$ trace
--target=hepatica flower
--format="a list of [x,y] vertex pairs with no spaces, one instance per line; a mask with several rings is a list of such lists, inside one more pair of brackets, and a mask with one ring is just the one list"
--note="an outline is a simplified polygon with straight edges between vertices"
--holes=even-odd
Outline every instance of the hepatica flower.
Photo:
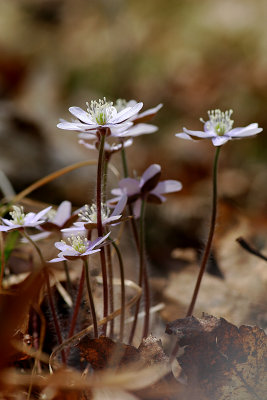
[[[97,208],[96,204],[92,204],[91,206],[85,205],[78,215],[79,215],[81,221],[74,223],[74,226],[66,229],[62,229],[63,233],[73,232],[88,229],[93,229],[97,228]],[[127,201],[127,195],[123,194],[120,198],[116,206],[112,212],[108,205],[102,203],[101,208],[101,220],[103,226],[108,225],[112,226],[117,224],[121,221],[122,217],[122,213],[126,205]]]
[[201,120],[204,124],[204,131],[193,131],[183,128],[183,133],[178,133],[174,136],[181,138],[189,140],[205,139],[207,138],[212,140],[214,146],[220,146],[230,140],[235,139],[239,139],[255,135],[261,132],[263,128],[259,128],[257,123],[253,123],[245,127],[241,127],[233,128],[233,120],[231,120],[232,110],[230,110],[223,112],[217,108],[216,110],[208,111],[209,119],[208,121]]
[[0,225],[0,230],[5,232],[15,230],[20,230],[26,228],[30,228],[37,227],[45,222],[45,215],[51,210],[51,206],[43,210],[38,213],[28,212],[30,213],[25,214],[22,206],[13,206],[13,211],[10,212],[11,219],[1,218],[4,225]]
[[128,106],[124,107],[118,112],[112,102],[107,102],[105,97],[97,101],[91,101],[91,103],[86,103],[87,107],[86,111],[78,107],[70,107],[69,110],[72,115],[77,118],[75,121],[69,122],[63,120],[57,125],[59,129],[72,130],[80,132],[88,132],[87,139],[94,139],[96,133],[108,129],[109,131],[109,135],[117,136],[122,132],[126,131],[134,123],[129,120],[138,113],[143,106],[142,102],[134,104],[133,106]]
[[104,242],[110,234],[110,232],[103,237],[99,237],[93,241],[88,240],[84,235],[76,234],[78,235],[72,235],[64,241],[64,240],[55,243],[55,246],[60,252],[57,257],[49,261],[50,263],[59,262],[66,260],[74,260],[80,258],[84,259],[88,256],[92,254],[96,253],[100,251],[100,247],[104,244]]
[[134,203],[133,213],[136,218],[139,218],[142,201],[143,198],[148,202],[158,203],[159,204],[167,200],[163,195],[169,193],[180,191],[182,188],[181,182],[174,180],[169,180],[159,181],[161,173],[161,169],[160,165],[156,164],[152,164],[149,168],[147,168],[140,179],[126,178],[122,179],[119,183],[119,188],[114,189],[110,192],[117,197],[115,197],[109,201],[109,204],[115,204],[120,200],[122,196],[126,194],[128,198],[128,203]]

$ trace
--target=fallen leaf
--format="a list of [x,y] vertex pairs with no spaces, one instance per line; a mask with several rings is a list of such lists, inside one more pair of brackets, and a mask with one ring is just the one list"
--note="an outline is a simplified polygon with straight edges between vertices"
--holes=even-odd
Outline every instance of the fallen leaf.
[[200,394],[199,399],[206,398],[210,400],[261,400],[266,399],[267,387],[267,371],[266,367],[267,351],[267,337],[263,330],[255,326],[242,326],[238,328],[224,319],[211,316],[203,316],[203,318],[187,317],[167,324],[166,333],[171,334],[176,336],[180,347],[184,347],[184,353],[177,358],[183,370],[187,377],[187,383],[190,390],[196,389]]
[[85,336],[80,341],[77,346],[80,348],[81,354],[91,365],[93,369],[98,370],[111,367],[121,367],[140,360],[140,354],[139,350],[132,346],[117,342],[117,343],[107,337],[103,336],[95,339]]

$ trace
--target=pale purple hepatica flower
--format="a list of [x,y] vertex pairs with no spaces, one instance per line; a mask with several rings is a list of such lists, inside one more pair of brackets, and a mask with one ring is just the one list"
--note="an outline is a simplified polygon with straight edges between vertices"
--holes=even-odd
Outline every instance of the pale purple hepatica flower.
[[[97,208],[94,203],[90,208],[87,204],[83,207],[79,214],[81,221],[79,222],[75,222],[73,227],[65,229],[61,229],[64,234],[69,232],[72,233],[77,232],[82,230],[80,229],[86,229],[91,230],[97,228]],[[114,226],[118,224],[122,219],[122,213],[126,205],[127,201],[127,195],[123,194],[120,198],[117,204],[112,213],[110,208],[106,205],[102,204],[101,207],[101,220],[103,226],[108,225]]]
[[110,200],[109,203],[110,205],[115,204],[120,200],[122,196],[126,194],[128,198],[128,203],[134,203],[133,213],[136,218],[139,218],[141,209],[142,199],[144,199],[148,202],[151,202],[159,204],[167,200],[163,195],[169,193],[180,191],[182,188],[181,182],[174,180],[169,180],[159,181],[161,173],[161,169],[160,165],[156,164],[152,164],[149,168],[147,168],[140,179],[126,178],[122,179],[119,183],[119,188],[114,189],[110,192],[117,197]]
[[52,207],[51,206],[37,213],[30,212],[25,215],[24,210],[22,206],[13,206],[13,210],[9,213],[12,219],[8,219],[2,218],[4,225],[0,225],[0,231],[8,232],[14,230],[21,230],[25,228],[32,228],[37,227],[45,222],[45,215],[49,212]]
[[63,240],[55,243],[55,246],[60,252],[57,257],[49,261],[51,263],[59,262],[67,260],[74,260],[80,258],[85,259],[90,255],[96,253],[100,251],[100,247],[104,245],[104,241],[107,239],[110,234],[110,232],[103,237],[99,237],[93,241],[88,240],[85,236],[77,234],[78,235],[71,235],[71,237],[67,238],[67,243]]
[[212,140],[214,146],[220,146],[224,144],[228,141],[234,139],[239,139],[255,135],[261,132],[263,129],[258,127],[258,123],[253,123],[245,127],[239,127],[232,129],[233,123],[234,121],[230,119],[233,111],[231,110],[223,112],[217,108],[216,110],[208,111],[209,119],[208,121],[201,120],[204,124],[204,131],[193,131],[183,128],[183,133],[178,133],[174,136],[185,139],[190,140],[206,139],[207,138]]
[[[29,236],[34,241],[38,241],[47,238],[52,233],[50,232],[59,231],[64,228],[71,226],[78,218],[78,214],[79,210],[73,213],[72,214],[71,203],[68,201],[63,201],[58,207],[56,211],[52,209],[46,214],[45,219],[41,226],[35,226],[42,232],[35,234]],[[27,238],[23,238],[21,242],[27,242]]]
[[108,129],[108,135],[117,136],[134,124],[130,120],[134,115],[138,113],[143,106],[142,102],[137,103],[132,106],[127,106],[118,112],[115,106],[114,107],[112,102],[107,102],[104,97],[103,100],[95,101],[91,101],[91,104],[87,103],[87,111],[84,110],[78,107],[70,107],[69,109],[70,113],[76,117],[76,121],[69,122],[62,120],[57,126],[58,128],[68,130],[74,130],[80,132],[88,132],[87,139],[94,139],[96,134],[104,130]]

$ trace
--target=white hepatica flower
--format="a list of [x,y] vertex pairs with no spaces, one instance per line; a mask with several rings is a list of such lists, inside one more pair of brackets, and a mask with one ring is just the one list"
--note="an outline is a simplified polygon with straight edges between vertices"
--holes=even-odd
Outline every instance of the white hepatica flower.
[[19,229],[30,228],[36,227],[45,222],[44,216],[50,211],[52,207],[51,206],[37,213],[29,212],[31,213],[24,214],[24,210],[22,206],[13,206],[13,210],[9,213],[12,218],[13,219],[8,219],[2,218],[2,223],[3,221],[4,225],[0,225],[0,231],[4,231],[5,232]]
[[[140,135],[153,133],[158,130],[158,127],[154,125],[145,123],[144,122],[148,121],[154,117],[158,111],[162,108],[163,104],[158,104],[157,106],[149,109],[141,113],[138,113],[129,119],[134,123],[134,126],[130,127],[127,131],[120,134],[122,138],[139,136]],[[118,112],[125,107],[134,106],[138,103],[134,100],[127,101],[123,99],[118,99],[115,105]]]
[[[95,204],[91,205],[92,206],[85,205],[79,214],[81,221],[75,222],[73,227],[61,230],[64,234],[69,233],[74,233],[82,230],[89,229],[95,229],[97,226],[97,208]],[[103,226],[107,225],[111,225],[111,226],[115,225],[119,223],[122,217],[122,213],[126,205],[127,201],[127,195],[123,194],[120,198],[115,208],[111,214],[111,209],[107,206],[103,204],[101,206],[101,220]]]
[[128,129],[134,123],[129,120],[137,114],[143,106],[142,102],[134,104],[133,106],[128,106],[119,111],[114,107],[112,102],[107,102],[104,97],[103,100],[95,101],[91,101],[91,104],[87,103],[87,112],[78,107],[70,107],[69,109],[70,113],[76,117],[76,121],[69,122],[62,120],[57,126],[58,128],[68,130],[74,130],[80,132],[88,132],[86,139],[91,139],[95,138],[95,134],[100,131],[107,129],[109,130],[109,135],[117,136]]
[[55,247],[60,250],[60,252],[57,257],[49,261],[50,263],[59,262],[66,260],[74,260],[78,258],[85,258],[90,255],[100,251],[100,247],[104,244],[104,242],[110,234],[110,232],[103,237],[99,237],[93,241],[88,240],[84,235],[76,234],[78,235],[71,235],[71,237],[67,238],[67,242],[62,240],[61,242],[56,242]]
[[219,109],[208,111],[209,120],[205,122],[202,118],[201,120],[204,124],[204,131],[193,131],[183,128],[183,133],[178,133],[174,136],[181,138],[189,140],[205,139],[206,138],[211,139],[214,146],[220,146],[230,140],[235,139],[239,139],[255,135],[261,132],[263,129],[258,127],[258,123],[253,123],[245,127],[239,127],[232,129],[233,124],[234,120],[231,120],[232,110],[230,110],[223,112]]

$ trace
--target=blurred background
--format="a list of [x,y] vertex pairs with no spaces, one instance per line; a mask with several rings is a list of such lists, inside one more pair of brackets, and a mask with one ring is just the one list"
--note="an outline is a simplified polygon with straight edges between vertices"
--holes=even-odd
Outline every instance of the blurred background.
[[[149,253],[156,272],[174,247],[200,247],[202,242],[203,222],[209,212],[211,167],[215,149],[209,141],[195,143],[176,139],[174,134],[181,131],[183,126],[193,129],[202,129],[199,117],[207,118],[207,109],[234,109],[235,126],[244,126],[255,121],[266,130],[255,138],[227,143],[223,149],[220,162],[220,213],[224,229],[232,228],[238,215],[249,218],[255,243],[264,246],[266,238],[267,173],[266,169],[267,143],[266,129],[267,125],[267,4],[265,0],[227,0],[223,1],[205,0],[74,0],[1,0],[0,8],[0,168],[11,181],[17,192],[42,176],[71,163],[96,157],[96,153],[90,152],[78,144],[75,133],[56,129],[59,118],[71,119],[68,108],[75,105],[84,108],[85,102],[105,96],[110,100],[120,98],[144,101],[144,110],[163,102],[163,107],[153,121],[160,128],[157,133],[136,138],[134,145],[127,150],[131,170],[135,169],[139,175],[153,162],[163,165],[163,178],[182,180],[184,187],[182,192],[171,196],[167,206],[152,207],[148,217],[155,222],[154,229],[149,225]],[[76,207],[90,201],[95,195],[95,167],[88,167],[72,173],[33,193],[32,197],[57,204],[64,199],[71,200]],[[112,161],[121,170],[119,155],[115,155]],[[177,259],[169,259],[168,267],[177,266]]]

